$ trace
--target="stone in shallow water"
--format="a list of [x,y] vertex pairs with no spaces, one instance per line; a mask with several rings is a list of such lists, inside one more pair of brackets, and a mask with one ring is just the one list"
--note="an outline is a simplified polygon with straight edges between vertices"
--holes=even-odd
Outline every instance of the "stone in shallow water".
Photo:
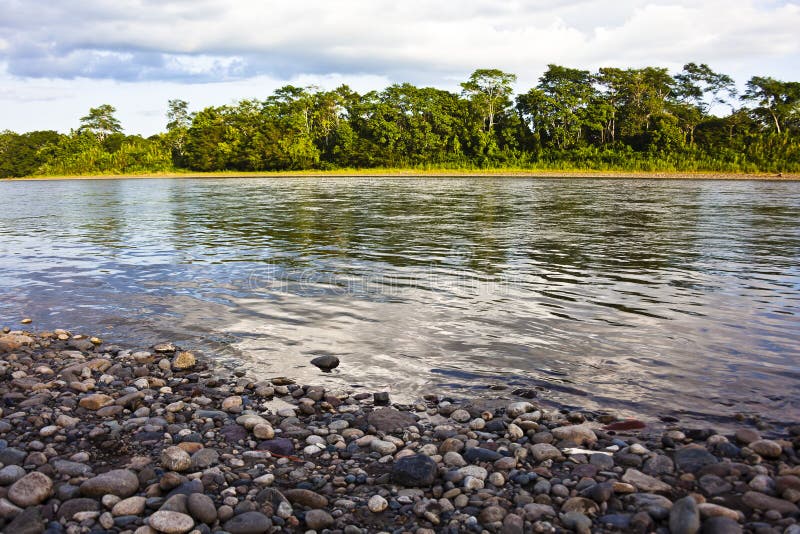
[[311,363],[324,371],[329,371],[339,366],[340,362],[338,358],[334,356],[330,355],[324,355],[316,358],[312,359],[310,363]]

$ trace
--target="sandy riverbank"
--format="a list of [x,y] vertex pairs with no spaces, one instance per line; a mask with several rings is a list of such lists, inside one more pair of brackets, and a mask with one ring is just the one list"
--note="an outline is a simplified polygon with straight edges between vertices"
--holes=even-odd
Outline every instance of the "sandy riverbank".
[[174,178],[178,179],[229,178],[315,177],[358,177],[381,178],[416,177],[479,177],[540,178],[651,179],[674,180],[740,180],[795,181],[800,180],[800,173],[782,174],[769,173],[743,174],[708,172],[639,172],[617,171],[560,171],[496,170],[492,169],[463,171],[435,170],[370,169],[347,169],[331,171],[242,172],[219,172],[201,173],[183,172],[113,175],[44,176],[4,179],[8,181],[75,180],[140,179]]
[[[800,500],[800,429],[790,427],[786,435],[764,439],[757,428],[744,426],[727,436],[706,428],[685,428],[677,421],[654,428],[640,421],[620,421],[610,412],[552,410],[541,405],[533,393],[489,400],[451,400],[434,392],[409,405],[393,404],[379,392],[327,391],[321,387],[298,385],[288,377],[252,377],[215,369],[212,361],[167,343],[145,348],[124,348],[62,330],[36,333],[5,328],[0,336],[0,531],[64,533],[98,531],[138,534],[226,531],[231,534],[310,531],[351,534],[370,532],[426,533],[497,532],[672,532],[676,533],[799,532]],[[340,363],[331,358],[316,365],[327,367]]]

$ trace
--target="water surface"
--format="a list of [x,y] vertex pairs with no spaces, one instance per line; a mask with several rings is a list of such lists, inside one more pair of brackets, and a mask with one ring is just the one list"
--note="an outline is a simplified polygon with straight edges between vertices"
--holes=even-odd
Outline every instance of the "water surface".
[[[244,366],[265,377],[287,375],[311,382],[388,389],[399,399],[430,392],[448,392],[456,396],[497,395],[495,388],[538,388],[542,397],[567,405],[606,408],[645,416],[676,415],[683,420],[711,418],[722,424],[739,412],[781,422],[800,420],[800,182],[506,179],[480,178],[249,178],[243,179],[0,182],[0,324],[14,325],[22,316],[33,316],[37,328],[65,327],[140,347],[168,339],[218,358],[221,365]],[[324,378],[308,361],[320,354],[336,354],[343,364]]]

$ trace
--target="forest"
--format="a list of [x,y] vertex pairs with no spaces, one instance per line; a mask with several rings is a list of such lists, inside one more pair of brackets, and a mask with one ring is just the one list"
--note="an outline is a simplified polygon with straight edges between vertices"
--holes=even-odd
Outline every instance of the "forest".
[[262,100],[254,99],[192,112],[189,103],[181,99],[169,100],[164,132],[147,138],[124,134],[113,105],[104,104],[89,110],[73,131],[0,132],[0,177],[144,173],[179,171],[270,171],[386,168],[462,170],[485,169],[758,172],[800,172],[800,83],[753,76],[739,92],[733,79],[703,64],[687,63],[678,74],[659,67],[629,69],[603,68],[593,72],[550,64],[534,88],[514,95],[515,75],[495,69],[478,69],[462,84],[460,93],[403,83],[360,95],[345,85],[328,92],[315,87],[284,86]]

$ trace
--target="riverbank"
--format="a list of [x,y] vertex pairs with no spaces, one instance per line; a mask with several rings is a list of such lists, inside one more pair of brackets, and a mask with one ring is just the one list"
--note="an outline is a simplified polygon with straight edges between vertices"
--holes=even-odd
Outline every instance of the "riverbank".
[[141,179],[173,178],[177,179],[303,177],[356,177],[379,178],[423,177],[495,177],[518,178],[587,178],[610,179],[651,179],[674,180],[769,180],[792,181],[800,180],[800,173],[767,173],[743,174],[715,172],[660,172],[560,170],[489,169],[463,170],[370,169],[342,169],[327,171],[236,172],[232,171],[199,173],[187,172],[151,173],[114,175],[37,176],[3,179],[7,181],[77,180]]
[[[226,374],[205,359],[166,342],[143,350],[109,345],[99,339],[59,330],[35,333],[4,328],[0,336],[0,464],[0,530],[14,533],[106,531],[142,534],[226,531],[232,534],[272,532],[449,532],[672,532],[677,533],[800,532],[800,491],[799,428],[790,428],[787,435],[764,440],[756,428],[743,427],[728,436],[667,421],[665,428],[652,428],[638,421],[618,421],[612,413],[544,409],[531,390],[492,400],[454,400],[432,393],[414,404],[396,405],[382,392],[327,391],[319,386],[295,384],[291,378]],[[330,358],[315,364],[326,369],[339,363]]]

